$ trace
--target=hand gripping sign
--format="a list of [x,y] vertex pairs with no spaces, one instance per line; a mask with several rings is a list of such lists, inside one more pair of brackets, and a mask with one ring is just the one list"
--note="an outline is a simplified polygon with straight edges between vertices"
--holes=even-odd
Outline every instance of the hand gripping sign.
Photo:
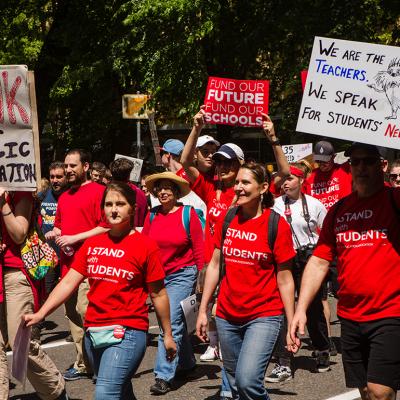
[[400,48],[388,46],[320,37],[316,37],[314,43],[306,82],[296,130],[302,132],[393,148],[400,149]]
[[269,81],[249,80],[238,80],[214,77],[209,77],[204,104],[206,113],[205,118],[206,123],[250,127],[262,127],[262,122],[261,112],[268,114]]

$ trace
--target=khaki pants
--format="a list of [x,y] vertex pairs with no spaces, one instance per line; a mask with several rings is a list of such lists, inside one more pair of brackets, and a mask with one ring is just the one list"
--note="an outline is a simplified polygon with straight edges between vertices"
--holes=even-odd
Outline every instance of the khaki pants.
[[87,295],[89,288],[88,280],[86,278],[79,286],[77,291],[69,298],[65,304],[65,309],[66,317],[68,318],[72,337],[76,348],[77,354],[76,360],[73,366],[79,373],[91,373],[91,369],[84,347],[84,331],[83,324],[88,304]]
[[[4,302],[0,304],[0,400],[7,400],[9,393],[9,379],[5,344],[7,340],[11,347],[13,346],[16,333],[21,320],[21,316],[27,313],[33,313],[34,307],[34,301],[31,287],[24,274],[19,269],[4,268]],[[50,400],[58,398],[65,388],[65,383],[61,374],[53,362],[40,346],[40,331],[37,329],[33,329],[29,352],[28,361],[27,377],[34,388],[37,394],[41,399]]]

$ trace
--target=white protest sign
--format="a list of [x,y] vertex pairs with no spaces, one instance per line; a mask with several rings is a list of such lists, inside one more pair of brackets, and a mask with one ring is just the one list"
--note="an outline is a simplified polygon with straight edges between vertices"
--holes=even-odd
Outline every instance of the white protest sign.
[[184,313],[186,321],[187,331],[189,334],[194,332],[196,328],[196,323],[198,315],[199,307],[199,302],[197,301],[197,297],[195,293],[187,298],[181,301],[180,303]]
[[139,182],[140,180],[141,171],[143,163],[143,160],[119,154],[115,154],[114,160],[121,158],[124,158],[129,160],[133,162],[134,166],[131,172],[130,177],[130,181],[135,182]]
[[319,37],[315,37],[308,73],[296,130],[303,132],[400,149],[400,48],[388,46]]
[[312,154],[312,143],[307,143],[305,144],[286,145],[282,146],[283,151],[289,163],[293,163],[298,161]]
[[35,99],[31,99],[30,96],[34,91],[30,90],[28,78],[28,71],[27,67],[22,65],[8,66],[0,66],[0,186],[5,187],[9,190],[36,191],[36,179],[35,152],[33,128],[34,124],[31,105],[31,100],[36,108]]
[[27,374],[28,356],[31,336],[31,327],[26,327],[25,322],[21,320],[20,324],[17,331],[14,342],[13,350],[12,367],[12,376],[18,380],[25,387],[26,378]]

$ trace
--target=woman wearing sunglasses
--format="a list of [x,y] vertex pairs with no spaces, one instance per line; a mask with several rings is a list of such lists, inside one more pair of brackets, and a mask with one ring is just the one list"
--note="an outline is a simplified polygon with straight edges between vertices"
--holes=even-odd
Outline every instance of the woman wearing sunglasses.
[[400,187],[400,159],[396,159],[391,163],[389,171],[389,180],[390,186],[395,187]]
[[28,326],[38,323],[51,313],[69,298],[86,276],[90,285],[88,296],[89,303],[85,317],[85,346],[90,362],[97,377],[95,393],[95,400],[122,400],[135,398],[132,389],[131,380],[145,354],[147,330],[149,326],[146,302],[149,292],[164,333],[164,341],[166,362],[171,362],[176,355],[176,345],[172,337],[170,319],[168,295],[163,282],[164,276],[159,249],[154,241],[135,230],[134,223],[136,192],[126,184],[121,182],[108,184],[101,203],[110,229],[107,233],[98,235],[86,240],[77,254],[70,270],[51,293],[47,301],[37,313],[24,315],[24,320]]

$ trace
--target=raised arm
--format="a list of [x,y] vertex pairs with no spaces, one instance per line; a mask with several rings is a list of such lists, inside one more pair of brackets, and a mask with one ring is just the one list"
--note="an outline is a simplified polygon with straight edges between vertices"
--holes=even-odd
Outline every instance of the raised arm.
[[194,122],[192,130],[189,136],[186,141],[186,143],[181,155],[181,162],[185,171],[187,176],[191,183],[194,183],[199,175],[199,172],[193,163],[197,141],[201,131],[204,125],[204,117],[205,113],[204,106],[201,106],[200,110],[194,117]]
[[290,175],[290,167],[286,157],[283,151],[280,143],[277,137],[275,132],[274,125],[271,119],[268,115],[263,113],[262,115],[263,119],[263,130],[265,134],[267,139],[272,146],[273,151],[274,155],[277,165],[278,173],[277,177],[279,177],[275,183],[279,186],[281,185],[288,175]]

